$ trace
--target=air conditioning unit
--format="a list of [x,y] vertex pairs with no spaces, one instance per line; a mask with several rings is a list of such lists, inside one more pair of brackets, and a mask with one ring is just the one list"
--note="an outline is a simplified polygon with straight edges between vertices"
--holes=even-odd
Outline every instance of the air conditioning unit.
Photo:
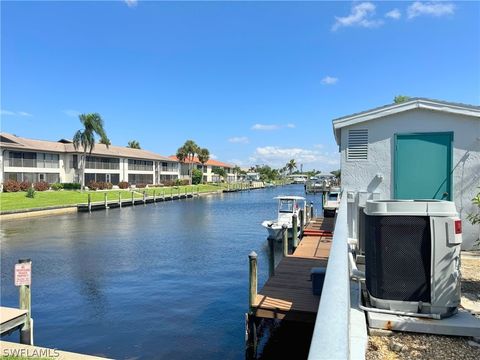
[[437,200],[378,200],[367,201],[365,209],[365,264],[366,286],[371,305],[377,308],[403,312],[434,314],[445,317],[455,314],[460,303],[460,250],[462,239],[461,221],[457,216],[456,208],[453,202]]

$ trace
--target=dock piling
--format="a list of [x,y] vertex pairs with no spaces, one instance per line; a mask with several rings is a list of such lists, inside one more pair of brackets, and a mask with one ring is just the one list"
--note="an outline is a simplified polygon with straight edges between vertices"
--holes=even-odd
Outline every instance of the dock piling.
[[283,255],[284,257],[288,256],[288,228],[286,224],[283,224],[282,227],[282,235],[283,251]]
[[145,206],[146,204],[146,190],[144,190],[143,193],[143,202]]
[[131,196],[132,206],[136,205],[135,204],[134,199],[134,193],[132,190]]
[[121,191],[119,191],[118,194],[118,200],[119,208],[123,207],[122,206],[121,195]]
[[[33,345],[33,329],[31,315],[31,294],[30,285],[19,285],[19,308],[22,310],[27,310],[27,318],[20,330],[20,343],[29,345]],[[21,264],[30,263],[30,270],[31,268],[31,259],[21,259],[17,262]]]
[[300,232],[299,236],[303,236],[305,221],[305,214],[304,209],[301,209],[299,212],[300,231]]
[[274,243],[275,241],[276,240],[271,237],[268,238],[269,254],[269,277],[270,277],[274,276],[275,268],[275,248]]
[[104,205],[105,209],[108,209],[108,199],[107,192],[105,192],[104,195]]
[[293,244],[293,248],[296,249],[298,245],[298,219],[296,214],[295,213],[292,217],[292,234]]
[[313,219],[314,217],[314,206],[312,201],[310,204],[310,219]]
[[91,212],[91,195],[89,192],[88,197],[88,211]]
[[156,192],[157,191],[153,190],[153,201],[155,204],[156,200]]
[[252,251],[249,255],[249,307],[250,311],[252,311],[254,302],[256,298],[257,294],[257,256],[256,252]]

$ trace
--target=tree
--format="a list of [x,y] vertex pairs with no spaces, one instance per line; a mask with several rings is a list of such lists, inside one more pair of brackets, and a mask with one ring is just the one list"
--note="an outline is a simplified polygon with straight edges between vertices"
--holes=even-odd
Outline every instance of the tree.
[[193,169],[192,174],[192,183],[193,185],[197,185],[201,183],[202,181],[203,176],[203,172],[201,170],[197,169]]
[[341,174],[341,170],[339,169],[340,170],[335,170],[330,172],[330,174],[334,175],[335,177],[340,178]]
[[110,142],[104,129],[104,123],[101,117],[98,113],[91,113],[87,114],[83,114],[79,115],[79,119],[83,126],[83,129],[78,130],[73,137],[73,143],[75,150],[78,150],[81,145],[83,152],[81,166],[81,172],[80,177],[81,189],[83,190],[85,186],[84,176],[86,161],[86,156],[87,152],[91,154],[95,145],[95,135],[98,135],[103,143],[108,147]]
[[135,140],[130,140],[132,141],[128,141],[128,146],[127,146],[128,148],[137,149],[141,149],[140,144],[139,142]]
[[411,98],[410,97],[403,95],[398,95],[394,97],[394,102],[395,104],[399,104],[407,101]]
[[195,157],[199,152],[199,148],[197,144],[192,140],[187,140],[182,147],[179,148],[176,155],[179,161],[183,163],[187,161],[189,162],[189,176],[190,184],[192,184],[192,174],[193,164]]
[[204,169],[205,165],[208,161],[210,157],[210,155],[209,150],[205,148],[201,148],[198,152],[198,159],[199,161],[202,165],[202,178],[203,180],[203,175],[205,171]]
[[292,173],[292,171],[297,168],[296,161],[293,159],[291,159],[286,165],[286,167],[288,170],[291,175]]
[[111,145],[111,143],[109,139],[107,138],[103,139],[100,139],[99,143],[102,144],[106,145],[107,147]]
[[217,167],[213,169],[212,172],[217,175],[224,179],[226,178],[227,174],[224,168]]

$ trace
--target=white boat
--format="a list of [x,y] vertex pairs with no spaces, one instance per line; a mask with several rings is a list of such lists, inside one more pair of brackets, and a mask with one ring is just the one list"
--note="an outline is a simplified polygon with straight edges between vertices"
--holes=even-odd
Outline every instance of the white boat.
[[277,240],[282,240],[282,226],[286,223],[289,233],[289,237],[293,236],[292,235],[292,218],[295,213],[298,218],[300,209],[305,209],[305,198],[300,196],[279,196],[274,199],[278,199],[278,214],[276,220],[266,220],[262,222],[262,226],[266,228],[268,232],[268,237]]
[[333,188],[326,194],[325,199],[323,205],[323,209],[324,217],[331,217],[335,216],[340,204],[340,189],[334,188]]

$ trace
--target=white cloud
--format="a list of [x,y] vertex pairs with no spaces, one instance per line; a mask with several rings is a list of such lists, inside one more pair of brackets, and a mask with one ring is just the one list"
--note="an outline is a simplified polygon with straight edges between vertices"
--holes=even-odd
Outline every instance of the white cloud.
[[295,159],[297,166],[304,165],[304,167],[313,168],[322,170],[338,168],[339,164],[339,158],[338,154],[331,154],[326,152],[322,152],[318,150],[314,150],[299,148],[283,148],[275,146],[256,147],[255,153],[248,159],[254,164],[266,164],[275,167],[282,167],[291,159]]
[[453,3],[443,2],[422,2],[416,1],[407,8],[408,19],[411,19],[422,15],[426,15],[438,17],[445,15],[453,15],[455,10],[455,6]]
[[123,0],[125,4],[129,7],[136,7],[138,3],[138,0]]
[[234,143],[241,143],[245,144],[249,143],[249,141],[248,137],[242,136],[238,137],[233,137],[228,139],[229,142]]
[[218,156],[212,153],[213,154],[210,154],[209,158],[213,160],[219,159],[218,158]]
[[268,131],[277,130],[283,128],[294,128],[296,127],[295,124],[291,123],[285,124],[287,125],[271,124],[257,124],[259,123],[252,125],[251,129],[254,130]]
[[375,11],[376,7],[373,3],[369,2],[364,2],[352,6],[351,12],[348,16],[342,17],[335,17],[336,21],[332,27],[332,31],[335,31],[342,27],[359,26],[357,27],[374,28],[383,25],[383,21],[378,19],[374,19]]
[[2,109],[1,111],[0,109],[0,114],[6,116],[13,116],[30,117],[34,115],[24,111],[14,111],[6,110]]
[[252,126],[252,130],[266,130],[268,131],[275,130],[279,129],[279,125],[272,124],[268,125],[264,124],[256,124]]
[[70,117],[75,117],[75,118],[79,116],[82,113],[76,110],[72,110],[70,109],[68,110],[64,110],[63,113]]
[[321,81],[322,84],[327,85],[333,85],[337,83],[338,82],[338,78],[329,76],[325,76]]
[[385,17],[391,18],[396,20],[400,19],[402,14],[401,13],[399,9],[396,8],[390,11],[385,14]]

